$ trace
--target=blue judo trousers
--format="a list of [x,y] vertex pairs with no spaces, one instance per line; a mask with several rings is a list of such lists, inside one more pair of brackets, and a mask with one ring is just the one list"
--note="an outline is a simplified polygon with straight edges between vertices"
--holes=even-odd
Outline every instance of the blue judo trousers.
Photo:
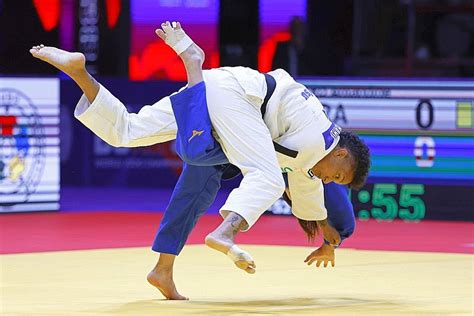
[[[221,180],[230,178],[239,174],[238,169],[229,163],[219,144],[212,135],[212,126],[207,107],[205,83],[201,82],[170,97],[177,125],[176,149],[178,154],[183,161],[183,169],[177,182],[153,243],[152,249],[157,252],[178,255],[182,249],[189,235],[199,219],[213,203],[220,188]],[[348,238],[353,232],[355,227],[355,221],[352,205],[349,200],[347,187],[332,183],[324,186],[325,198],[325,204],[328,211],[328,220],[340,234],[342,239]]]

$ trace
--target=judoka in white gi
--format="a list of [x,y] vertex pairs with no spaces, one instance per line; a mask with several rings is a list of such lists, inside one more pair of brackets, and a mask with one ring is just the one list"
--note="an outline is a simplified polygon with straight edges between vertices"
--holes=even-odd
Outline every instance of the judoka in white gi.
[[[205,81],[207,105],[212,126],[212,133],[222,148],[228,161],[239,168],[244,177],[239,187],[232,191],[220,212],[224,219],[221,225],[206,237],[206,245],[228,255],[238,267],[253,274],[256,267],[250,255],[235,245],[234,240],[238,232],[250,229],[264,211],[283,194],[286,186],[281,171],[286,173],[291,197],[293,214],[300,219],[307,221],[318,221],[328,244],[338,245],[340,241],[338,231],[326,224],[327,212],[325,207],[322,183],[334,182],[359,188],[365,181],[370,163],[367,147],[354,134],[343,132],[328,120],[318,99],[302,85],[297,83],[284,70],[276,70],[265,75],[249,68],[229,67],[202,71],[204,53],[182,30],[179,23],[174,27],[167,22],[156,33],[178,53],[185,65],[188,77],[188,90]],[[145,146],[176,139],[177,127],[169,96],[150,106],[144,106],[138,114],[128,113],[125,106],[86,72],[84,54],[67,52],[51,47],[37,46],[30,50],[32,55],[49,63],[66,73],[77,83],[84,93],[75,110],[75,116],[98,136],[113,146]],[[149,276],[149,281],[159,289],[169,299],[186,299],[177,292],[172,279],[172,274],[160,273],[159,267],[173,264],[175,256],[168,257],[161,254],[159,262]],[[189,142],[198,141],[204,131],[196,129],[189,138]],[[272,78],[275,84],[273,93],[268,94],[269,82]],[[319,258],[318,253],[308,256],[307,261],[311,263]]]

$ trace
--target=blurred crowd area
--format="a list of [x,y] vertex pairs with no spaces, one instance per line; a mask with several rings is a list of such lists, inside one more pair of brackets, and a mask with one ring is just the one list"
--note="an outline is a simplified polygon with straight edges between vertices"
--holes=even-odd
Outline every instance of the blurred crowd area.
[[133,80],[164,79],[179,81],[185,79],[185,72],[176,56],[154,37],[153,28],[164,19],[184,20],[190,34],[206,51],[206,68],[231,65],[249,66],[264,72],[279,67],[284,68],[296,77],[307,76],[420,77],[474,77],[474,0],[340,0],[336,1],[316,0],[273,1],[265,0],[77,0],[0,0],[0,74],[52,74],[55,70],[30,58],[28,48],[35,44],[43,43],[71,50],[86,51],[90,71],[95,75],[127,77]]
[[474,0],[363,0],[355,2],[353,26],[353,43],[351,53],[352,73],[358,75],[382,75],[386,73],[390,75],[417,76],[454,76],[461,77],[474,75]]
[[293,18],[290,25],[294,46],[297,47],[302,61],[298,74],[307,76],[316,75],[373,76],[426,77],[469,77],[474,75],[474,0],[356,0],[352,1],[326,1],[326,3],[315,1],[308,1],[308,15],[300,18]]

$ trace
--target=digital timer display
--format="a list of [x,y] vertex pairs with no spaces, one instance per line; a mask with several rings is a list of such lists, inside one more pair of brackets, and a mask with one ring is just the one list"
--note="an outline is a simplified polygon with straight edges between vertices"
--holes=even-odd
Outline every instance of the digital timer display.
[[396,219],[401,219],[407,221],[419,221],[423,219],[431,219],[442,220],[448,218],[452,220],[474,220],[474,214],[472,210],[472,187],[465,186],[428,185],[412,183],[399,184],[393,183],[369,183],[364,188],[359,191],[351,191],[350,196],[356,216],[361,220],[366,220],[373,219],[386,221],[390,221]]
[[372,217],[377,219],[386,220],[392,220],[396,218],[407,220],[420,220],[425,217],[426,209],[426,205],[422,198],[425,191],[424,185],[420,184],[403,184],[399,186],[393,183],[380,183],[372,185],[372,188],[366,188],[357,192],[356,199],[362,204],[370,203],[372,208],[364,209],[359,209],[357,214],[360,219],[368,219]]

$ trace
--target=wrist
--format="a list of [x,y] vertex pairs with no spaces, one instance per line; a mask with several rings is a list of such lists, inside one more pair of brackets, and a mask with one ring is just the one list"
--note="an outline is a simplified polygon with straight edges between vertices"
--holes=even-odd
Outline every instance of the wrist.
[[333,245],[328,241],[325,239],[323,239],[323,244],[327,246],[329,246],[335,249],[338,248],[338,245]]

